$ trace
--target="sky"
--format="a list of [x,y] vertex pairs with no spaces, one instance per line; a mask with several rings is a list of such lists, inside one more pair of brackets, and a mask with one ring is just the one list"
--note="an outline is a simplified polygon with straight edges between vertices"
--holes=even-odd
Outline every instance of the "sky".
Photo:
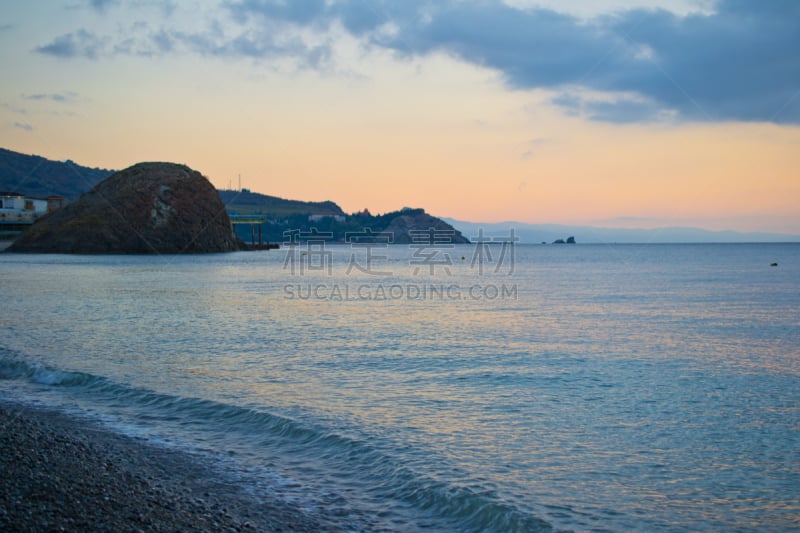
[[422,207],[434,215],[478,222],[514,221],[642,228],[677,226],[800,234],[800,3],[795,0],[235,0],[39,0],[28,2],[0,0],[0,147],[93,167],[122,169],[141,161],[182,162],[203,173],[219,188],[239,187],[291,199],[336,201],[345,211],[387,212],[405,207]]

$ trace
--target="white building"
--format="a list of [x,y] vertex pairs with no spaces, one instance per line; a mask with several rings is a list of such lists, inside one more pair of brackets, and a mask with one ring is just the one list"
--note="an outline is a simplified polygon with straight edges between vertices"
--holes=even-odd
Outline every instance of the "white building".
[[345,217],[341,215],[327,215],[313,214],[308,216],[308,220],[311,222],[316,222],[321,221],[327,218],[331,218],[338,222],[343,222],[345,219]]
[[28,198],[18,193],[8,192],[0,192],[0,221],[8,223],[31,223],[36,219],[48,213],[48,199]]

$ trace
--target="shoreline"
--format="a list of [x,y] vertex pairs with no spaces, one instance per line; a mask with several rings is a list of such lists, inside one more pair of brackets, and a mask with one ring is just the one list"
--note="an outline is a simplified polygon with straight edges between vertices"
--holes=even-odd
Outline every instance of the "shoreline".
[[191,453],[173,450],[103,428],[99,423],[60,412],[21,404],[0,397],[0,530],[49,531],[67,530],[122,531],[307,531],[331,530],[329,524],[320,524],[300,510],[266,495],[258,495],[231,481],[227,481],[213,467]]

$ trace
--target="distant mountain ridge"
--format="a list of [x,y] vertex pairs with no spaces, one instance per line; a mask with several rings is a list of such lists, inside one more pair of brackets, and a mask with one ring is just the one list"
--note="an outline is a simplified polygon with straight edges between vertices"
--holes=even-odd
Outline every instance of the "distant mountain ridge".
[[520,243],[551,243],[558,239],[574,236],[577,243],[588,244],[629,243],[731,243],[754,242],[800,242],[800,235],[759,232],[715,231],[686,227],[669,227],[649,229],[614,228],[549,224],[533,224],[517,222],[483,223],[462,221],[445,217],[444,220],[474,241],[481,232],[484,238],[499,237],[509,238],[511,227]]

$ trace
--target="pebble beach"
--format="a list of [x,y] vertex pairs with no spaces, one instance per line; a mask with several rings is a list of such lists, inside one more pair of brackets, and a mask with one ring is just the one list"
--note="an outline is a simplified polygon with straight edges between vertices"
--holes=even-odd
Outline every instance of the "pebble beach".
[[322,528],[298,510],[284,503],[266,501],[228,481],[224,481],[213,468],[189,453],[172,450],[138,439],[115,433],[90,420],[0,400],[0,531],[297,531],[315,531]]

